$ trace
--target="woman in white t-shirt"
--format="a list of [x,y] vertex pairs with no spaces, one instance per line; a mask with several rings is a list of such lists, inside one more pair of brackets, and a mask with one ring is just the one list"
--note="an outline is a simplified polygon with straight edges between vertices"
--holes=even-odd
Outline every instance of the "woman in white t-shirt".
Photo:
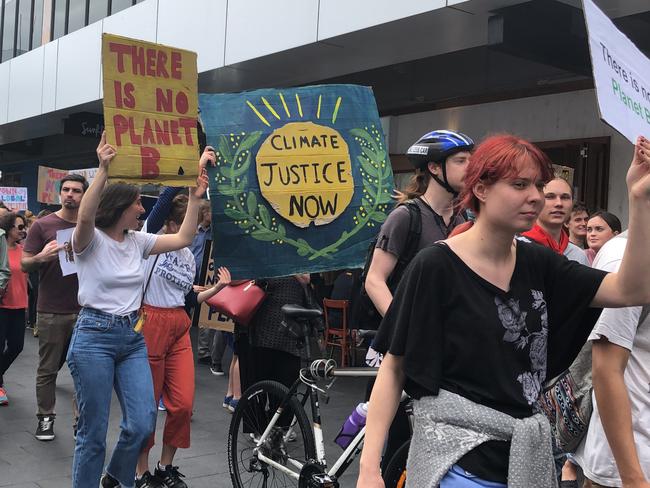
[[[177,233],[157,236],[136,231],[139,217],[144,212],[137,187],[120,183],[107,186],[108,168],[117,150],[107,143],[104,133],[97,149],[99,168],[80,205],[77,223],[73,236],[73,247],[79,282],[79,302],[82,307],[72,337],[67,359],[74,382],[80,413],[72,473],[73,487],[84,488],[100,484],[104,487],[133,487],[138,454],[155,427],[155,405],[151,375],[144,338],[134,328],[138,319],[145,279],[145,263],[148,256],[185,248],[191,243],[196,229],[198,205],[207,188],[206,163],[215,159],[213,148],[206,148],[200,160],[197,187],[190,190],[187,218]],[[104,475],[102,473],[112,390],[116,392],[123,413],[120,436]]]
[[[138,461],[136,487],[172,486],[176,488],[183,488],[187,486],[182,480],[183,476],[172,463],[177,449],[190,447],[190,426],[194,396],[194,361],[189,332],[191,321],[184,307],[186,303],[197,303],[197,296],[193,289],[195,270],[195,259],[189,247],[148,257],[146,272],[147,278],[143,300],[145,314],[147,318],[143,329],[154,386],[154,399],[162,398],[167,411],[163,436],[163,445],[160,459],[152,476],[148,463],[149,452],[154,444],[154,433],[143,448]],[[178,233],[182,227],[188,204],[188,196],[178,195],[170,202],[168,197],[179,189],[163,192],[147,220],[146,227],[147,232],[157,232],[149,225],[164,221],[163,230],[165,236]],[[220,271],[215,293],[228,284]]]

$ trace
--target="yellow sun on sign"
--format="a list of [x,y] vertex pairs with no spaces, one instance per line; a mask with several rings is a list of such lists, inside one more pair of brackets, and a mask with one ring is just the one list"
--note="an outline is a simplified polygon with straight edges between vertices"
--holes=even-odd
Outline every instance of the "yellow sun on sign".
[[[297,226],[303,228],[313,223],[319,225],[329,224],[344,212],[352,200],[354,188],[351,160],[347,142],[337,130],[311,121],[298,121],[287,123],[272,132],[262,144],[256,156],[257,174],[261,194],[277,213]],[[262,97],[260,102],[277,121],[283,119],[266,98]],[[264,124],[270,127],[270,123],[255,105],[247,100],[247,105]],[[292,119],[291,111],[283,94],[279,93],[279,98],[287,118]],[[338,96],[331,118],[332,123],[336,122],[342,99]],[[301,119],[305,119],[299,95],[295,94],[297,113]],[[320,119],[323,95],[319,95],[315,119]]]

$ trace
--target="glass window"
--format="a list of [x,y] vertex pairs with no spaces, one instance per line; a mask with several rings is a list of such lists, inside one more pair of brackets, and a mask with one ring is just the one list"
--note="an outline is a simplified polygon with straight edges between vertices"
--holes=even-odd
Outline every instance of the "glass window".
[[30,32],[32,23],[31,16],[31,8],[32,0],[19,0],[18,27],[18,31],[16,55],[18,55],[30,51]]
[[13,58],[14,46],[14,40],[17,2],[18,0],[5,0],[4,20],[2,44],[2,56],[1,61],[3,62],[9,59]]
[[97,21],[108,16],[108,0],[90,0],[89,13],[89,24]]
[[70,2],[68,16],[68,28],[67,32],[70,33],[82,28],[85,26],[86,4],[85,0],[71,0]]
[[32,44],[32,48],[40,47],[42,43],[42,34],[43,12],[43,0],[35,0],[34,3],[33,26]]
[[53,8],[53,31],[52,40],[56,39],[65,35],[66,6],[67,0],[53,0],[54,5]]
[[133,5],[133,0],[112,0],[111,9],[111,14],[114,14],[129,7]]

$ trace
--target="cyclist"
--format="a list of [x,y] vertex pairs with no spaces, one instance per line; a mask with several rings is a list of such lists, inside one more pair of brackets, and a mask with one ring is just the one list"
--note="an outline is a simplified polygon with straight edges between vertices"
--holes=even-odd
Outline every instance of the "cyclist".
[[[407,151],[408,159],[415,169],[415,174],[404,192],[398,192],[398,200],[400,204],[412,199],[418,206],[421,220],[421,232],[417,246],[409,242],[410,211],[406,205],[400,205],[392,211],[381,227],[365,283],[366,292],[382,317],[393,299],[393,292],[405,267],[417,251],[431,245],[437,241],[446,239],[454,228],[466,220],[454,207],[455,199],[462,189],[465,170],[474,142],[471,138],[459,132],[448,130],[435,130],[422,136]],[[410,425],[405,411],[401,406],[391,430],[384,457],[384,469],[394,453],[410,436]],[[378,366],[382,358],[370,347],[367,358],[369,366]]]

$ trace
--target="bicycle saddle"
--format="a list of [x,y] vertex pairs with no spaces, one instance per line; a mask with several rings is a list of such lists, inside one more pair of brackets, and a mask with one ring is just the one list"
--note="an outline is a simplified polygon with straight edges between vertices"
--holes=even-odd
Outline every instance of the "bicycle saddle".
[[323,312],[319,309],[310,309],[294,304],[282,305],[281,310],[285,317],[289,318],[298,319],[307,319],[321,317]]

